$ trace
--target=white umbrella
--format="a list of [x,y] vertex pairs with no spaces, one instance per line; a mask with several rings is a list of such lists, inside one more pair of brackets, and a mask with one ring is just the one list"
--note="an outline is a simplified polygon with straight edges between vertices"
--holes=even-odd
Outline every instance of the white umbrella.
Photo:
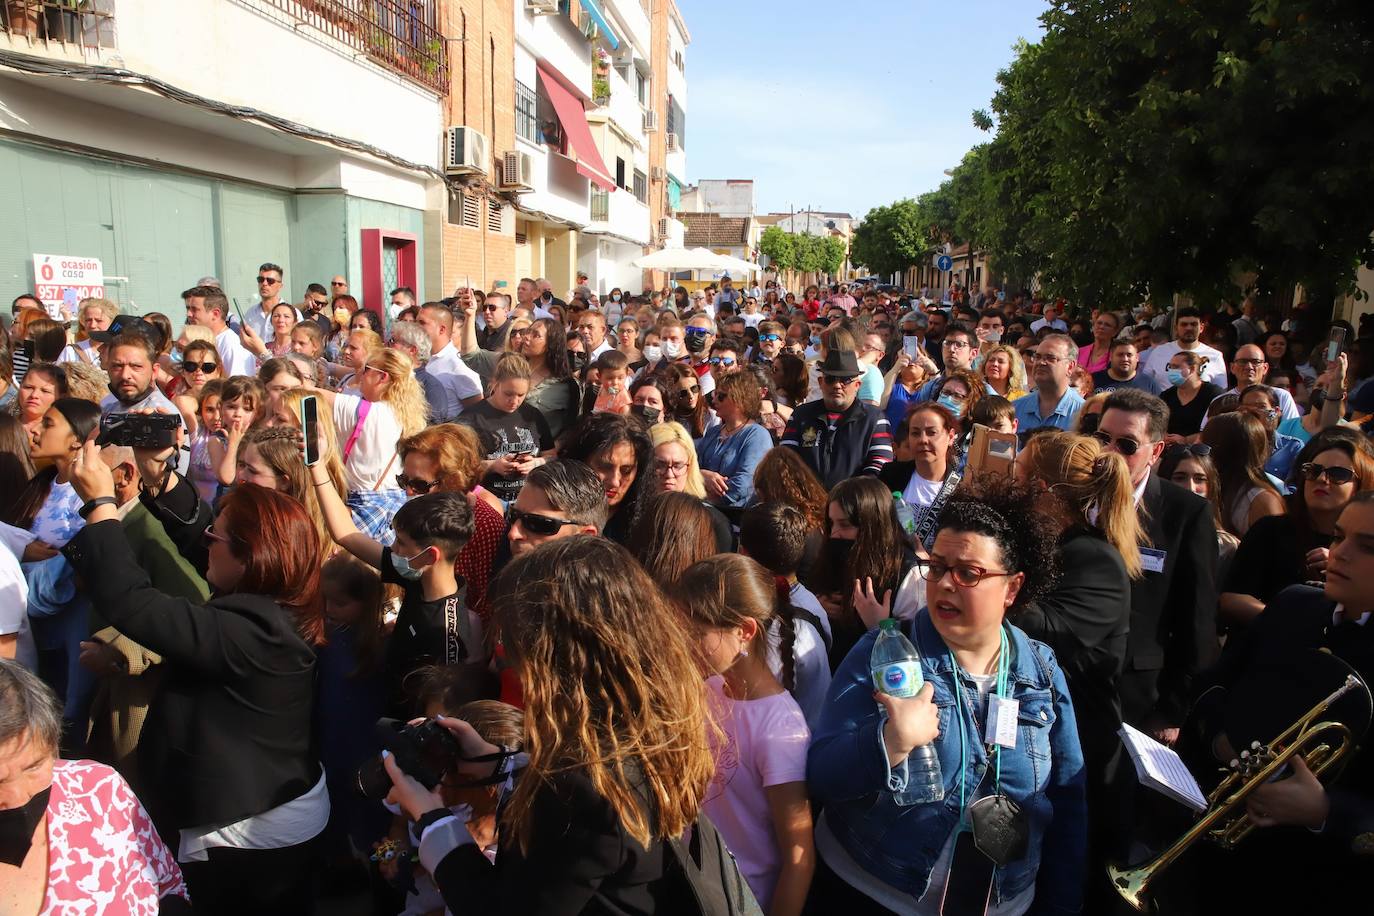
[[760,272],[761,268],[758,264],[742,259],[731,256],[722,256],[729,264],[723,269],[731,273],[741,273],[747,275]]
[[728,267],[725,257],[701,248],[686,249],[682,248],[663,248],[641,257],[631,262],[632,266],[642,269],[653,269],[678,271],[695,270],[722,270]]

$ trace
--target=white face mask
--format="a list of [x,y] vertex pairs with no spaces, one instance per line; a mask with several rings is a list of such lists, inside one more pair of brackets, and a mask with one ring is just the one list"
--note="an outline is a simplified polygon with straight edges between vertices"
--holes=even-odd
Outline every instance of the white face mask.
[[675,340],[666,340],[662,342],[662,350],[664,355],[670,359],[677,359],[682,355],[683,349],[682,344]]
[[643,348],[642,352],[645,359],[652,363],[662,359],[663,353],[663,349],[657,345],[648,345]]

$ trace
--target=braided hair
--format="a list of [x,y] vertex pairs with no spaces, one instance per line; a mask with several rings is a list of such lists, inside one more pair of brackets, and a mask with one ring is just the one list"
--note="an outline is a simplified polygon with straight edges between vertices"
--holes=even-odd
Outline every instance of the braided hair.
[[785,576],[774,576],[776,598],[775,619],[777,620],[780,637],[779,655],[782,672],[782,685],[790,693],[794,692],[795,684],[795,645],[796,633],[794,609],[790,599],[790,584]]

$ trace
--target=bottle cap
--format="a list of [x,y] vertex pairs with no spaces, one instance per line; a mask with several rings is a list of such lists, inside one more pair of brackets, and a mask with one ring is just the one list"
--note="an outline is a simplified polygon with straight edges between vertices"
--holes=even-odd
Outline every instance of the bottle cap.
[[896,618],[889,617],[880,621],[879,625],[879,629],[883,631],[896,629],[898,622]]

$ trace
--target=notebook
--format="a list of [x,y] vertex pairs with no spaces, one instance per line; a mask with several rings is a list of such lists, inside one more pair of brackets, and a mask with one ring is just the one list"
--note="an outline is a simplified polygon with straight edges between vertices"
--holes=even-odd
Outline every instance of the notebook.
[[1197,782],[1176,752],[1144,733],[1124,723],[1118,733],[1122,739],[1133,762],[1139,782],[1199,812],[1206,811],[1208,803]]

